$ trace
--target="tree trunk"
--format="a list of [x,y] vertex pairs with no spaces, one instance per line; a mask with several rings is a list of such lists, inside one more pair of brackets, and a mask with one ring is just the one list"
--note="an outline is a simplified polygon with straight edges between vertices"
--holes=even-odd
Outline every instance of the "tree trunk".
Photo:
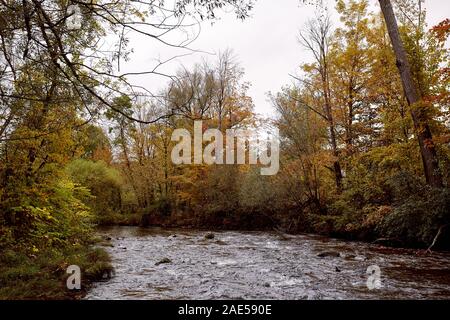
[[127,170],[126,175],[128,172],[128,177],[133,190],[136,196],[137,201],[140,208],[142,208],[146,207],[145,205],[145,201],[143,201],[141,197],[137,187],[135,183],[133,175],[133,171],[131,167],[131,163],[129,157],[126,143],[124,123],[121,120],[120,127],[120,142],[125,160]]
[[330,88],[328,80],[328,69],[325,61],[323,69],[325,71],[322,75],[323,86],[325,101],[324,109],[328,122],[330,134],[330,143],[332,148],[332,152],[335,159],[333,166],[334,171],[335,175],[335,180],[338,193],[342,192],[342,180],[343,178],[342,171],[339,159],[339,153],[337,143],[334,119],[331,106],[330,92]]
[[427,183],[431,186],[439,188],[443,188],[443,182],[441,173],[439,169],[439,165],[436,150],[432,138],[432,134],[426,119],[422,119],[414,109],[421,100],[417,89],[412,77],[410,67],[407,60],[407,56],[400,36],[396,19],[390,0],[379,0],[381,8],[386,24],[396,58],[405,95],[409,106],[415,129],[418,139]]

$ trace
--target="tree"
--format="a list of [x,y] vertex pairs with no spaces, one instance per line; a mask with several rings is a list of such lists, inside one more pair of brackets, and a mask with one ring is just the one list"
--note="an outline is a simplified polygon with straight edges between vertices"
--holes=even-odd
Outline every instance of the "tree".
[[326,167],[333,163],[333,158],[326,149],[329,138],[327,133],[328,125],[327,121],[321,116],[310,109],[310,108],[299,102],[307,100],[299,88],[293,87],[291,88],[285,88],[281,93],[271,97],[272,103],[279,114],[279,118],[275,122],[280,131],[280,134],[283,139],[283,153],[282,157],[284,164],[281,174],[281,184],[280,188],[284,189],[286,193],[278,196],[285,198],[287,197],[294,206],[302,208],[311,207],[320,211],[324,208],[322,202],[325,190],[322,188],[326,183],[326,175],[324,171]]
[[407,99],[419,143],[424,170],[427,183],[433,187],[442,188],[443,186],[442,176],[440,171],[438,158],[430,127],[429,128],[428,119],[422,117],[419,110],[421,108],[422,98],[414,81],[406,53],[399,31],[395,15],[390,0],[379,0],[380,4],[394,51],[397,59],[397,64],[406,98]]
[[[102,128],[93,124],[87,124],[81,126],[76,132],[76,145],[74,149],[74,157],[77,153],[77,148],[81,149],[80,152],[82,152],[81,157],[86,159],[95,160],[102,160],[108,164],[111,164],[112,160],[112,155],[111,144],[108,137]],[[82,124],[82,121],[79,122]]]
[[330,63],[333,67],[330,73],[332,94],[334,98],[337,131],[345,146],[345,153],[349,155],[362,150],[370,145],[370,137],[374,132],[373,126],[376,116],[373,110],[373,103],[368,96],[368,86],[373,60],[373,45],[369,40],[370,35],[369,31],[370,25],[367,1],[357,1],[353,0],[346,2],[339,0],[336,7],[343,26],[335,30],[330,52]]
[[[125,95],[150,98],[155,95],[147,89],[133,84],[132,78],[139,75],[152,74],[174,80],[175,78],[159,71],[160,66],[174,58],[159,62],[151,68],[137,72],[126,73],[120,72],[120,60],[127,59],[131,51],[128,47],[128,38],[131,33],[142,35],[171,47],[188,50],[185,39],[179,43],[169,41],[169,33],[195,25],[197,17],[204,19],[214,19],[216,11],[226,7],[231,7],[240,19],[244,19],[252,8],[252,1],[236,0],[203,1],[193,0],[178,0],[173,3],[173,7],[162,1],[151,1],[147,2],[122,0],[113,2],[105,1],[75,1],[1,0],[0,5],[0,59],[2,66],[0,73],[0,96],[1,106],[0,139],[7,139],[16,118],[20,116],[21,105],[35,101],[64,102],[68,97],[47,96],[39,92],[31,93],[23,90],[19,83],[26,82],[31,86],[33,81],[26,72],[31,65],[44,71],[42,76],[55,81],[59,85],[71,90],[73,95],[77,97],[87,117],[93,117],[101,107],[106,107],[132,120],[143,121],[135,118],[133,114],[124,113],[114,105],[114,98]],[[147,119],[148,124],[171,114],[164,114],[155,119]]]
[[[317,73],[319,85],[314,88],[320,92],[320,110],[319,114],[327,121],[328,125],[330,146],[334,157],[333,167],[336,185],[338,191],[342,190],[342,181],[343,177],[340,160],[340,153],[338,149],[338,145],[336,127],[333,111],[332,100],[332,94],[330,84],[330,79],[331,67],[329,61],[329,51],[331,27],[329,16],[324,16],[315,21],[309,21],[306,33],[300,33],[300,39],[302,44],[313,54],[315,61],[313,65],[309,66],[305,65],[304,69]],[[311,108],[317,112],[316,108]]]

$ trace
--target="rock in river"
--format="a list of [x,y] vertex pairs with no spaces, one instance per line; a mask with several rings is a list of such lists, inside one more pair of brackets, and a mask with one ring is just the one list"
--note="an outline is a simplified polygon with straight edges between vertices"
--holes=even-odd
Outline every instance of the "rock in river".
[[331,251],[325,251],[318,253],[317,256],[320,257],[340,257],[340,253],[339,252]]
[[164,258],[154,264],[157,265],[155,266],[162,264],[172,263],[172,261],[168,258]]
[[215,236],[214,233],[208,233],[205,235],[205,239],[214,239]]

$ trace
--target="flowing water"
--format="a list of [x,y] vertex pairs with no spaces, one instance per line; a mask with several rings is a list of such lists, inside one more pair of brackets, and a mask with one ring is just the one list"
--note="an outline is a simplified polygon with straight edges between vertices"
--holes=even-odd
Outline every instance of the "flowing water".
[[[100,235],[112,238],[106,248],[112,256],[115,274],[109,281],[96,283],[85,298],[90,299],[450,299],[450,253],[434,253],[430,255],[418,255],[412,250],[391,249],[359,242],[351,242],[310,235],[296,235],[282,236],[276,233],[231,231],[215,232],[215,239],[205,239],[206,231],[171,229],[127,227],[115,227],[101,230]],[[380,282],[372,282],[378,274],[367,273],[367,269],[374,265],[380,268]],[[167,263],[157,263],[164,259]]]

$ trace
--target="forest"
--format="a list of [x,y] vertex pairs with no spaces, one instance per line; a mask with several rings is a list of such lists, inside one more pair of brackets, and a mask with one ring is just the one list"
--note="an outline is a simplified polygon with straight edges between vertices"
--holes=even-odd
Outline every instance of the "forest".
[[[102,240],[95,234],[98,226],[153,226],[209,230],[266,230],[289,234],[310,233],[352,240],[360,240],[389,246],[415,248],[426,254],[450,248],[450,77],[449,52],[450,18],[429,27],[421,1],[411,0],[338,0],[333,2],[340,22],[336,27],[324,11],[292,33],[298,37],[299,60],[281,91],[267,94],[275,114],[270,118],[257,113],[242,66],[232,47],[192,67],[180,67],[175,75],[161,75],[166,81],[163,89],[157,92],[132,84],[130,78],[140,75],[116,72],[131,52],[124,30],[136,32],[154,41],[166,42],[161,35],[174,29],[188,26],[188,19],[214,20],[217,12],[226,8],[239,19],[250,19],[254,1],[236,0],[199,1],[195,0],[176,0],[172,6],[158,1],[129,1],[0,0],[0,299],[60,299],[81,297],[85,292],[68,292],[64,289],[67,266],[75,264],[84,269],[84,289],[113,268],[107,252],[95,244]],[[260,164],[173,164],[171,153],[176,143],[171,136],[176,128],[194,131],[194,120],[202,120],[203,130],[214,128],[220,131],[246,129],[261,137],[273,129],[278,129],[280,142],[279,171],[274,175],[260,175]],[[70,28],[67,7],[70,3],[79,5],[83,19],[82,28]],[[106,37],[114,44],[106,48],[99,45]],[[314,59],[302,61],[302,49]],[[142,73],[159,73],[157,68]]]

